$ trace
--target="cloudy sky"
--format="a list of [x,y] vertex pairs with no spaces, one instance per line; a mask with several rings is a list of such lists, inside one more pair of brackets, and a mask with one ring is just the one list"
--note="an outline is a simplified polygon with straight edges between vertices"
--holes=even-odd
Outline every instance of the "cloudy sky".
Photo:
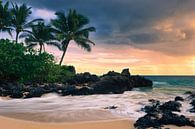
[[[113,70],[120,71],[122,68],[129,67],[133,74],[183,74],[181,75],[191,74],[195,75],[195,0],[14,0],[19,3],[24,2],[33,7],[33,11],[32,18],[39,17],[43,18],[48,22],[51,18],[55,18],[55,11],[66,11],[71,8],[75,9],[82,14],[87,16],[91,21],[92,26],[96,27],[97,31],[91,35],[91,39],[96,42],[96,46],[93,48],[91,53],[85,52],[72,42],[65,57],[64,64],[75,65],[78,72],[88,71],[100,74],[109,70]],[[56,55],[56,59],[60,59],[61,52],[54,48],[48,48],[48,51]]]

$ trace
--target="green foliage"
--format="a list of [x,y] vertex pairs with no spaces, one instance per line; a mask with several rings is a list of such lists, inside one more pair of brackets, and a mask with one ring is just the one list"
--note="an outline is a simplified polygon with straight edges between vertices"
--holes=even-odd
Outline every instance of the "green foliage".
[[60,66],[55,64],[53,55],[52,55],[45,53],[38,54],[35,51],[26,49],[23,45],[19,44],[15,44],[11,42],[8,40],[0,40],[0,81],[19,81],[23,82],[27,81],[34,82],[60,82],[67,79],[75,74],[73,70],[71,71],[69,67],[65,66]]
[[9,8],[9,2],[6,2],[4,5],[3,2],[0,0],[0,31],[4,31],[2,32],[7,31],[11,36],[11,27],[10,29],[11,21],[11,14]]
[[43,48],[44,52],[45,50],[45,44],[54,45],[49,41],[54,40],[54,36],[52,32],[52,28],[48,25],[45,25],[44,22],[39,22],[35,25],[34,25],[31,27],[32,31],[31,33],[22,33],[24,34],[20,35],[20,38],[25,38],[25,42],[28,46],[28,47],[32,48],[38,45],[39,45],[40,49],[39,48],[39,53],[41,53]]
[[83,15],[80,14],[75,11],[77,10],[69,10],[69,11],[68,15],[65,15],[64,12],[56,12],[57,19],[51,20],[51,22],[55,30],[57,40],[61,43],[62,47],[63,53],[60,63],[61,64],[62,62],[68,46],[71,40],[75,40],[73,41],[79,46],[85,50],[90,52],[91,50],[91,45],[95,45],[95,43],[90,40],[89,41],[89,36],[90,32],[94,32],[96,29],[93,27],[86,27],[89,23],[89,19]]
[[34,19],[30,21],[27,20],[30,16],[32,12],[31,9],[31,7],[29,7],[25,4],[23,4],[19,6],[16,4],[12,4],[13,8],[12,6],[11,12],[12,16],[11,21],[11,26],[14,31],[15,29],[16,35],[16,43],[18,42],[18,38],[20,33],[23,32],[29,33],[31,32],[27,29],[30,28],[33,24],[34,23],[38,21],[42,21],[42,19]]
[[48,77],[49,82],[58,82],[65,83],[66,81],[67,80],[74,76],[75,74],[75,70],[73,66],[62,66],[55,64],[53,65],[51,65],[51,69]]

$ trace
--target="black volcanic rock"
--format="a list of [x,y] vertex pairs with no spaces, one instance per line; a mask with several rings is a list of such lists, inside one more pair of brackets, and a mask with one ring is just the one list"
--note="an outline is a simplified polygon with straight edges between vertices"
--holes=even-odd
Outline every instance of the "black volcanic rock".
[[192,113],[195,113],[195,99],[194,99],[189,103],[193,106],[192,107],[189,111]]
[[163,103],[165,104],[160,104],[160,102],[156,100],[150,100],[151,104],[152,105],[148,105],[143,108],[142,111],[145,111],[147,114],[144,116],[138,119],[134,125],[136,128],[141,129],[145,129],[153,127],[154,128],[160,128],[164,125],[168,125],[185,126],[190,126],[195,127],[195,121],[189,119],[182,115],[177,115],[179,114],[172,113],[172,111],[181,111],[178,109],[182,106],[181,105],[179,102],[175,101],[170,101]]
[[182,115],[178,115],[171,112],[167,112],[163,114],[161,119],[159,120],[161,124],[162,123],[164,125],[169,125],[184,126],[190,126],[195,127],[195,123],[194,121],[189,119],[190,118],[186,118],[186,117]]
[[166,102],[163,104],[159,106],[160,110],[165,111],[173,111],[180,112],[180,107],[182,106],[179,102],[175,101],[170,101]]
[[108,74],[103,75],[100,79],[101,80],[94,83],[91,85],[89,86],[92,87],[94,89],[94,93],[97,94],[111,94],[109,93],[120,94],[124,92],[124,91],[128,91],[132,89],[133,87],[132,83],[131,83],[130,79],[126,74],[127,74],[129,73],[126,69],[125,72],[125,76],[124,73],[122,74],[115,72],[112,71],[107,73]]
[[22,98],[23,96],[23,91],[21,90],[24,90],[20,87],[15,87],[11,90],[10,97],[13,98]]
[[45,88],[39,87],[30,87],[26,90],[28,90],[26,95],[25,98],[39,97],[41,97],[43,94],[48,93],[43,89]]
[[152,85],[152,81],[140,76],[131,76],[131,75],[128,68],[124,69],[123,69],[121,73],[110,71],[106,74],[99,76],[92,74],[88,72],[77,74],[73,77],[72,78],[67,80],[63,83],[59,84],[55,83],[45,83],[41,82],[37,83],[28,81],[22,84],[21,84],[14,82],[0,82],[0,96],[9,96],[12,98],[25,98],[40,97],[44,94],[49,93],[57,93],[64,96],[67,95],[82,95],[103,94],[111,94],[109,93],[117,94],[132,90],[132,88],[137,87],[143,87],[147,86],[151,87]]
[[180,97],[181,96],[176,96],[175,99],[175,101],[184,101],[184,98]]
[[129,78],[130,78],[131,75],[128,68],[127,69],[123,69],[121,73],[121,75],[126,77]]
[[69,85],[71,86],[68,86],[61,91],[61,95],[64,96],[71,95],[75,96],[73,95],[89,95],[93,94],[93,89],[89,87],[84,86],[86,87],[77,87],[73,85]]
[[153,86],[153,82],[150,80],[140,76],[131,76],[130,79],[133,84],[134,89],[135,88],[140,87],[152,87]]
[[73,84],[80,85],[88,83],[92,83],[96,82],[100,80],[98,76],[97,75],[93,75],[88,72],[83,73],[77,74],[75,76],[67,81],[68,84],[73,85]]

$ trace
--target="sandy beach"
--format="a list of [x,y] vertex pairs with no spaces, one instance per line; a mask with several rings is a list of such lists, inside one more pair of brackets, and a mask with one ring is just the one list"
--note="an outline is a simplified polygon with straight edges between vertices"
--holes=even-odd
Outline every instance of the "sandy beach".
[[130,121],[125,119],[111,120],[102,120],[98,121],[82,122],[74,122],[56,123],[47,123],[31,122],[22,120],[18,120],[4,117],[0,117],[0,121],[1,129],[129,129],[133,128],[133,122]]
[[[133,124],[135,122],[128,119],[124,119],[106,120],[88,121],[82,122],[69,122],[57,123],[35,122],[20,120],[4,117],[0,117],[0,121],[1,129],[134,129]],[[194,129],[191,127],[181,127],[169,126],[165,126],[173,129]]]

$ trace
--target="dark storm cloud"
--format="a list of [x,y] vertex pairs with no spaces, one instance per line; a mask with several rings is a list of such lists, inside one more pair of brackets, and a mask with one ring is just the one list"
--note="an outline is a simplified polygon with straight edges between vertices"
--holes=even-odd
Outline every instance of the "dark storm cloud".
[[130,36],[130,39],[135,43],[142,43],[140,44],[151,43],[158,42],[159,40],[159,39],[158,35],[154,34],[150,34],[149,32],[149,34],[145,33],[141,33],[139,34],[135,34]]
[[[181,39],[176,40],[175,38],[179,38],[179,36],[175,36],[173,33],[164,34],[164,32],[160,33],[154,33],[152,26],[153,27],[157,23],[165,19],[177,17],[184,16],[194,11],[195,0],[14,0],[17,2],[25,2],[36,8],[46,9],[54,11],[61,10],[67,11],[68,9],[73,8],[77,10],[91,19],[91,24],[97,28],[97,31],[95,35],[96,39],[100,41],[105,41],[102,43],[119,44],[129,44],[130,41],[132,45],[137,44],[141,44],[143,48],[149,44],[156,43],[160,42],[168,37],[167,42],[170,39],[177,42]],[[173,34],[173,37],[168,36]],[[123,41],[127,41],[126,43]],[[161,50],[163,51],[163,47]]]

